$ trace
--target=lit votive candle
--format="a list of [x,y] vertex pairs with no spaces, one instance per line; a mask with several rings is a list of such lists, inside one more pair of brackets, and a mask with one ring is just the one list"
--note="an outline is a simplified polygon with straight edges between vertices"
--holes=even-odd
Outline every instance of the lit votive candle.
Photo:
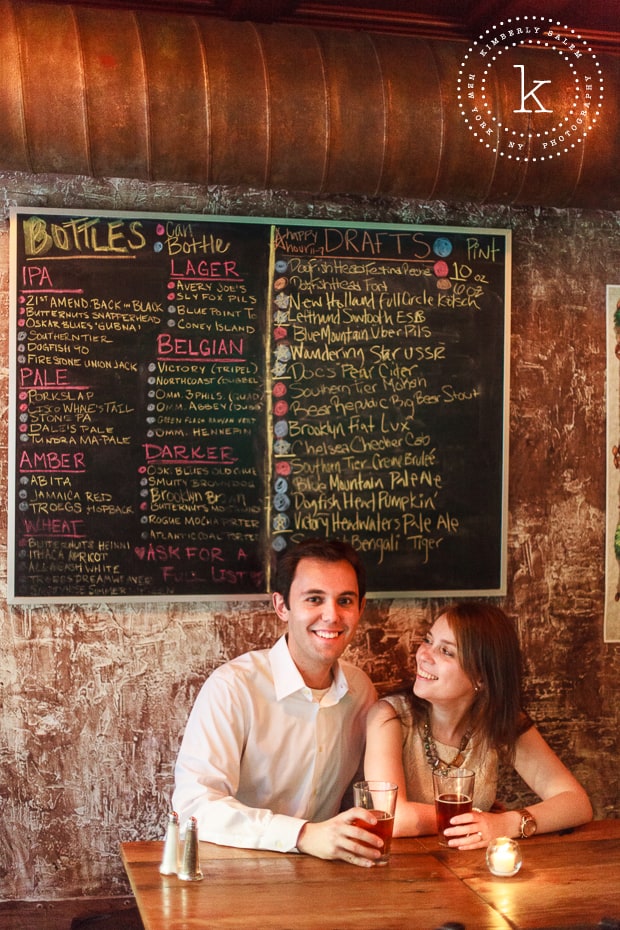
[[491,843],[488,847],[486,855],[487,866],[492,874],[501,877],[509,877],[514,875],[520,870],[522,863],[522,856],[517,842],[509,837],[499,837]]

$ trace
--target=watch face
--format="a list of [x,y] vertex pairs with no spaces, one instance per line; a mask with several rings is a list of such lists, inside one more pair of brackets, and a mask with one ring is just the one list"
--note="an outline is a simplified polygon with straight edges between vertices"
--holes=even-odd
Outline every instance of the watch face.
[[521,831],[523,836],[527,838],[535,834],[537,827],[535,820],[532,818],[527,818],[523,817],[522,826]]

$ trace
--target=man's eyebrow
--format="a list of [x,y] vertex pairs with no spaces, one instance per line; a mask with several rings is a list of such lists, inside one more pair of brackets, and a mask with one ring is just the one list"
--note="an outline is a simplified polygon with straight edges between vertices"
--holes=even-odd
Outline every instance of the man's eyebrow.
[[[309,588],[311,589],[302,590],[301,595],[318,594],[324,595],[327,593],[324,589],[316,588]],[[353,590],[346,590],[338,593],[337,597],[348,596],[353,596],[357,598],[358,594],[357,590],[351,589]]]

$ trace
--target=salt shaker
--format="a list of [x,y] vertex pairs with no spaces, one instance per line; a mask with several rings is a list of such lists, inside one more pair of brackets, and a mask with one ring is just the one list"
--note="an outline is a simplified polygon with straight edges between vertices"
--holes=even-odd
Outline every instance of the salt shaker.
[[197,825],[197,821],[195,817],[191,817],[187,822],[186,826],[184,846],[183,851],[182,864],[178,874],[179,879],[186,881],[200,881],[204,877],[200,867]]
[[168,814],[167,828],[160,871],[164,875],[177,875],[179,864],[179,822],[177,813],[173,811]]

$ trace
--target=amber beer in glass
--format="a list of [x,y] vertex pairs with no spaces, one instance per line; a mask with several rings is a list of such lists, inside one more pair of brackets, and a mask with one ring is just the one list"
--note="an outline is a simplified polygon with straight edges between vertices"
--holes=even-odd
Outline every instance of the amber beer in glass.
[[453,817],[459,814],[471,812],[473,803],[473,795],[475,776],[473,772],[467,769],[459,768],[442,773],[437,771],[433,772],[434,797],[437,820],[437,827],[440,845],[447,846],[448,843],[444,836],[445,829],[450,826],[450,822]]
[[392,836],[394,823],[395,807],[398,788],[395,784],[384,781],[362,781],[354,784],[354,800],[355,806],[363,808],[372,813],[377,819],[376,825],[371,825],[361,820],[355,820],[354,824],[380,837],[384,844],[381,857],[377,861],[378,866],[389,863]]

